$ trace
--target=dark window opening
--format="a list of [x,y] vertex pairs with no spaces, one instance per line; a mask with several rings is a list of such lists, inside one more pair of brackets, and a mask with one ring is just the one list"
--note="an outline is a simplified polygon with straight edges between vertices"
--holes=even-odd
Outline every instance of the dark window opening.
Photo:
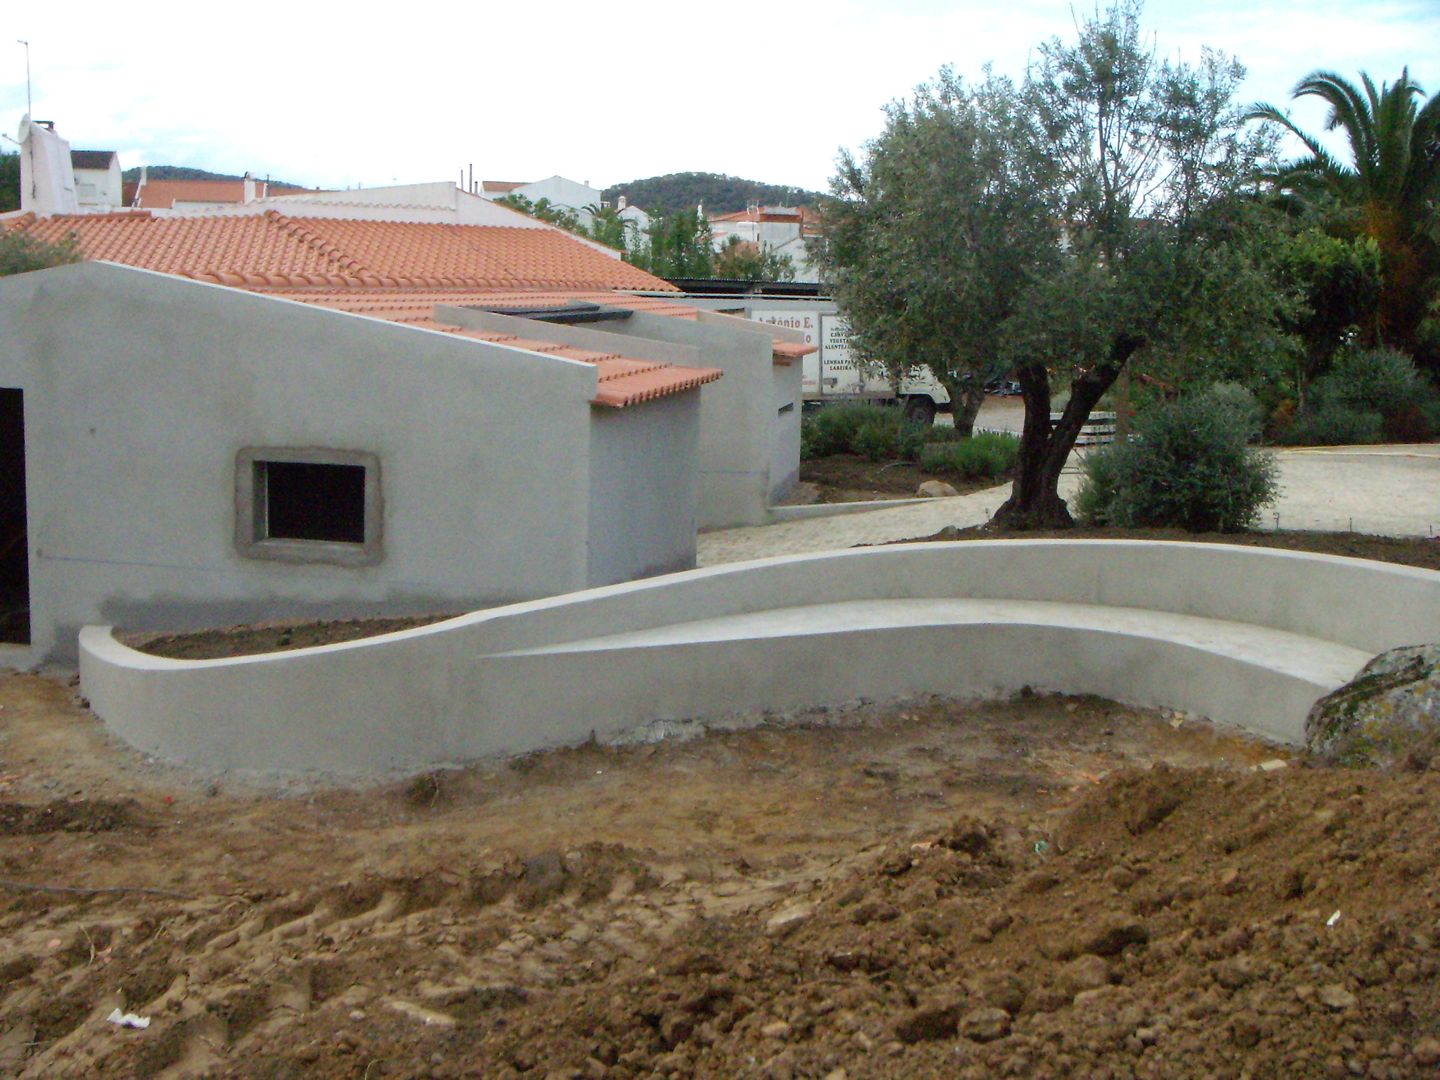
[[0,643],[30,644],[30,611],[25,462],[23,391],[16,389],[0,389]]
[[255,490],[264,509],[263,528],[255,539],[282,539],[363,544],[365,540],[366,471],[365,466],[298,462],[256,461],[255,467]]

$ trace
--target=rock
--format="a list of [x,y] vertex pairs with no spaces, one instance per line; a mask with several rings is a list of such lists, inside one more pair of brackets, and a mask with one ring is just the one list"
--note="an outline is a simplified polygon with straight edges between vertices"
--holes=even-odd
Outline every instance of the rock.
[[1311,753],[1327,763],[1351,767],[1391,768],[1415,759],[1427,763],[1440,754],[1440,643],[1393,649],[1376,657],[1349,683],[1315,702],[1305,722],[1306,744]]
[[932,479],[922,482],[917,489],[917,496],[924,498],[935,498],[959,496],[959,491],[947,482]]
[[989,1006],[968,1012],[960,1021],[958,1028],[960,1035],[978,1042],[989,1042],[1003,1037],[1010,1032],[1010,1016],[1003,1008]]
[[1060,969],[1056,979],[1057,984],[1072,999],[1077,994],[1109,985],[1110,971],[1108,963],[1098,955],[1090,954],[1077,958]]
[[814,905],[804,901],[791,904],[783,908],[769,918],[766,923],[766,934],[775,937],[784,936],[809,919],[814,913]]
[[980,995],[987,1004],[1000,1008],[1012,1016],[1019,1013],[1024,1004],[1027,992],[1025,984],[1013,973],[1005,972],[994,972],[983,975],[979,981]]
[[1425,1037],[1415,1043],[1412,1049],[1412,1054],[1417,1064],[1423,1067],[1427,1067],[1440,1064],[1440,1039],[1433,1037]]
[[1330,984],[1319,989],[1317,996],[1318,1000],[1328,1008],[1339,1012],[1354,1007],[1357,1003],[1356,996],[1338,984]]
[[942,1000],[921,1005],[913,1010],[896,1025],[896,1035],[902,1042],[911,1044],[923,1041],[949,1038],[956,1033],[960,1015],[960,1002]]
[[762,1037],[781,1040],[787,1039],[791,1033],[791,1025],[784,1020],[777,1020],[765,1025],[759,1030]]
[[400,999],[392,999],[386,1002],[389,1008],[425,1025],[446,1028],[455,1028],[456,1020],[447,1014]]
[[1082,936],[1077,952],[1106,957],[1119,955],[1128,945],[1148,943],[1149,934],[1144,924],[1131,916],[1113,915],[1102,919],[1097,927]]

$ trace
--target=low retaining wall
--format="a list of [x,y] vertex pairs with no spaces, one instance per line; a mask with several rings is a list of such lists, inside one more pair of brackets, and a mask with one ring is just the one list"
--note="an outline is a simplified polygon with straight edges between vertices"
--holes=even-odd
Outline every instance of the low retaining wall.
[[1305,712],[1315,698],[1347,680],[1373,654],[1394,646],[1440,640],[1440,573],[1350,559],[1227,545],[1129,541],[1018,540],[904,545],[770,559],[698,570],[495,609],[380,637],[288,652],[210,661],[175,661],[130,650],[102,626],[81,631],[82,689],[110,730],[147,753],[211,768],[358,773],[420,769],[609,736],[657,719],[691,719],[928,692],[968,695],[1034,688],[1102,694],[1131,704],[1182,708],[1280,739],[1298,742]]

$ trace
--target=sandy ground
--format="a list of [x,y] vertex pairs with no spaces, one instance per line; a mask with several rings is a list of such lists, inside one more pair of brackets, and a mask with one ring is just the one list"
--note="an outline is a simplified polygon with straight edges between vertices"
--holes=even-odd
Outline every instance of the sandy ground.
[[[1365,776],[1278,765],[1287,755],[1184,717],[1059,696],[965,705],[937,699],[772,718],[760,728],[655,745],[579,747],[358,792],[318,791],[288,798],[159,766],[112,744],[64,686],[33,676],[0,677],[0,1075],[28,1077],[707,1077],[1432,1076],[1440,1055],[1440,822],[1440,773]],[[117,1008],[149,1023],[137,1031],[106,1020]]]
[[[1266,513],[1264,524],[1272,528],[1360,532],[1391,536],[1435,536],[1440,529],[1440,443],[1425,444],[1276,450],[1280,471],[1280,497]],[[930,536],[947,527],[966,529],[985,523],[1010,494],[1006,484],[978,492],[915,504],[761,526],[709,531],[699,535],[698,564],[710,565],[778,555],[797,554]],[[1017,430],[1024,411],[1016,398],[991,398],[983,408],[976,426],[998,430]],[[1079,488],[1079,468],[1062,477],[1060,492],[1067,499]]]

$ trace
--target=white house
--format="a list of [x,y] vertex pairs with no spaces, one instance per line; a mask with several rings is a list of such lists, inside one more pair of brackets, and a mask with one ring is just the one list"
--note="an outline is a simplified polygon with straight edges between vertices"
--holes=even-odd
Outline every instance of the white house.
[[[29,642],[31,663],[72,658],[81,625],[103,623],[139,629],[183,629],[262,619],[459,611],[580,589],[693,566],[697,520],[700,389],[721,371],[629,356],[621,347],[602,353],[516,335],[473,334],[457,326],[408,325],[113,264],[91,262],[0,278],[0,478],[0,536],[15,556],[0,562],[0,609],[13,612],[8,636]],[[664,355],[694,360],[696,352],[672,348]]]
[[795,281],[818,281],[818,271],[811,265],[805,242],[818,234],[818,224],[814,212],[804,207],[793,208],[765,206],[753,202],[746,210],[709,217],[715,250],[720,251],[733,239],[789,257],[795,270]]

